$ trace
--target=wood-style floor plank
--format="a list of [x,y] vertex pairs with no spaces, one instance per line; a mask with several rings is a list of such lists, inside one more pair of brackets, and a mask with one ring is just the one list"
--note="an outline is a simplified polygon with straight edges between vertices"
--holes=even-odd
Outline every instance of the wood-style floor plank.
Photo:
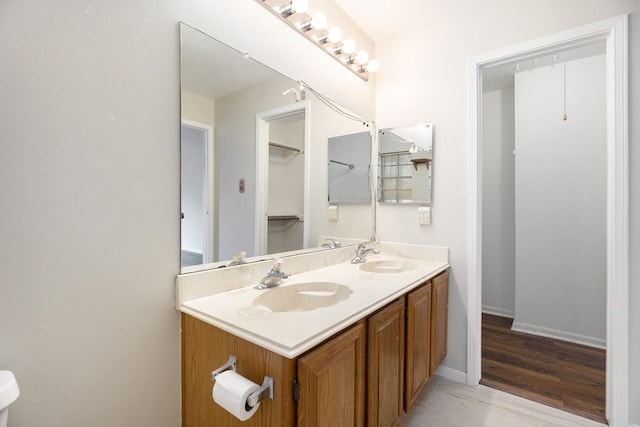
[[537,336],[511,330],[512,319],[487,314],[483,314],[482,359],[482,384],[598,421],[606,424],[605,413],[605,366],[606,354],[604,350],[544,337]]

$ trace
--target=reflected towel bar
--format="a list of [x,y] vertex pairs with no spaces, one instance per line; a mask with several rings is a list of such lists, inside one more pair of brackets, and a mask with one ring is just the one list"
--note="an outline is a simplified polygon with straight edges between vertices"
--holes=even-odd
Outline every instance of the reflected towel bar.
[[346,163],[338,161],[333,160],[329,160],[329,162],[330,162],[346,166],[350,167],[348,168],[350,169],[354,169],[355,165],[352,163]]

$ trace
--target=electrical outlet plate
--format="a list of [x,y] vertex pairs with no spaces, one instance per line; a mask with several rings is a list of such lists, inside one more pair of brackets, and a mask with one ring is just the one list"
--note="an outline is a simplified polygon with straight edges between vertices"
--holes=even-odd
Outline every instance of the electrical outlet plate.
[[336,205],[330,205],[328,208],[328,216],[329,220],[334,221],[338,221],[338,206]]
[[420,206],[419,208],[418,206],[418,223],[421,225],[427,225],[431,223],[431,208],[429,207]]

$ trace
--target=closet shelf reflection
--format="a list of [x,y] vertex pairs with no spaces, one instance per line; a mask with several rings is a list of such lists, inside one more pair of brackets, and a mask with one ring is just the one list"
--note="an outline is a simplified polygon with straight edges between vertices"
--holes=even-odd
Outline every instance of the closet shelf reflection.
[[269,141],[269,146],[272,147],[276,148],[293,152],[297,154],[302,153],[302,150],[298,148],[281,143],[272,141]]
[[277,215],[271,216],[271,215],[267,217],[269,221],[291,221],[296,220],[300,221],[301,217],[298,215]]

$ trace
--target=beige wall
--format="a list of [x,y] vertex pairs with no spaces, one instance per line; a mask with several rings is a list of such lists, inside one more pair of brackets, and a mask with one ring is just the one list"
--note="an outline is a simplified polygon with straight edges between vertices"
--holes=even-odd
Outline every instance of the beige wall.
[[183,119],[194,121],[214,126],[215,116],[214,117],[215,105],[214,100],[192,93],[183,90],[181,93],[181,115]]
[[[174,279],[179,270],[179,51],[178,20],[187,22],[296,79],[303,78],[314,87],[365,116],[372,117],[376,103],[379,126],[391,126],[432,120],[435,124],[433,225],[417,227],[414,207],[382,207],[379,211],[380,238],[449,246],[453,265],[448,366],[464,370],[466,331],[466,60],[470,56],[623,13],[631,12],[631,123],[640,123],[639,1],[568,1],[538,0],[474,2],[462,12],[442,17],[439,25],[383,43],[375,56],[382,62],[376,99],[373,86],[352,75],[301,37],[291,37],[290,30],[253,0],[201,2],[197,1],[77,2],[4,0],[0,4],[0,56],[8,66],[0,66],[0,144],[0,368],[16,372],[22,394],[11,410],[11,427],[55,426],[178,426],[180,422],[180,372],[179,317],[174,308]],[[640,259],[640,150],[634,148],[639,128],[631,126],[631,260]],[[640,313],[630,310],[631,403],[640,399]],[[630,306],[640,308],[640,263],[632,263]],[[640,406],[631,404],[632,421],[640,424]]]
[[[90,2],[3,0],[0,4],[0,93],[0,290],[0,368],[15,371],[22,394],[11,409],[10,427],[127,426],[180,426],[180,322],[175,306],[174,280],[179,271],[179,133],[180,129],[179,44],[178,22],[182,20],[205,31],[297,79],[303,78],[315,87],[367,115],[373,116],[373,89],[301,37],[291,37],[291,31],[254,0],[223,2],[180,1]],[[291,51],[306,59],[302,62]]]

